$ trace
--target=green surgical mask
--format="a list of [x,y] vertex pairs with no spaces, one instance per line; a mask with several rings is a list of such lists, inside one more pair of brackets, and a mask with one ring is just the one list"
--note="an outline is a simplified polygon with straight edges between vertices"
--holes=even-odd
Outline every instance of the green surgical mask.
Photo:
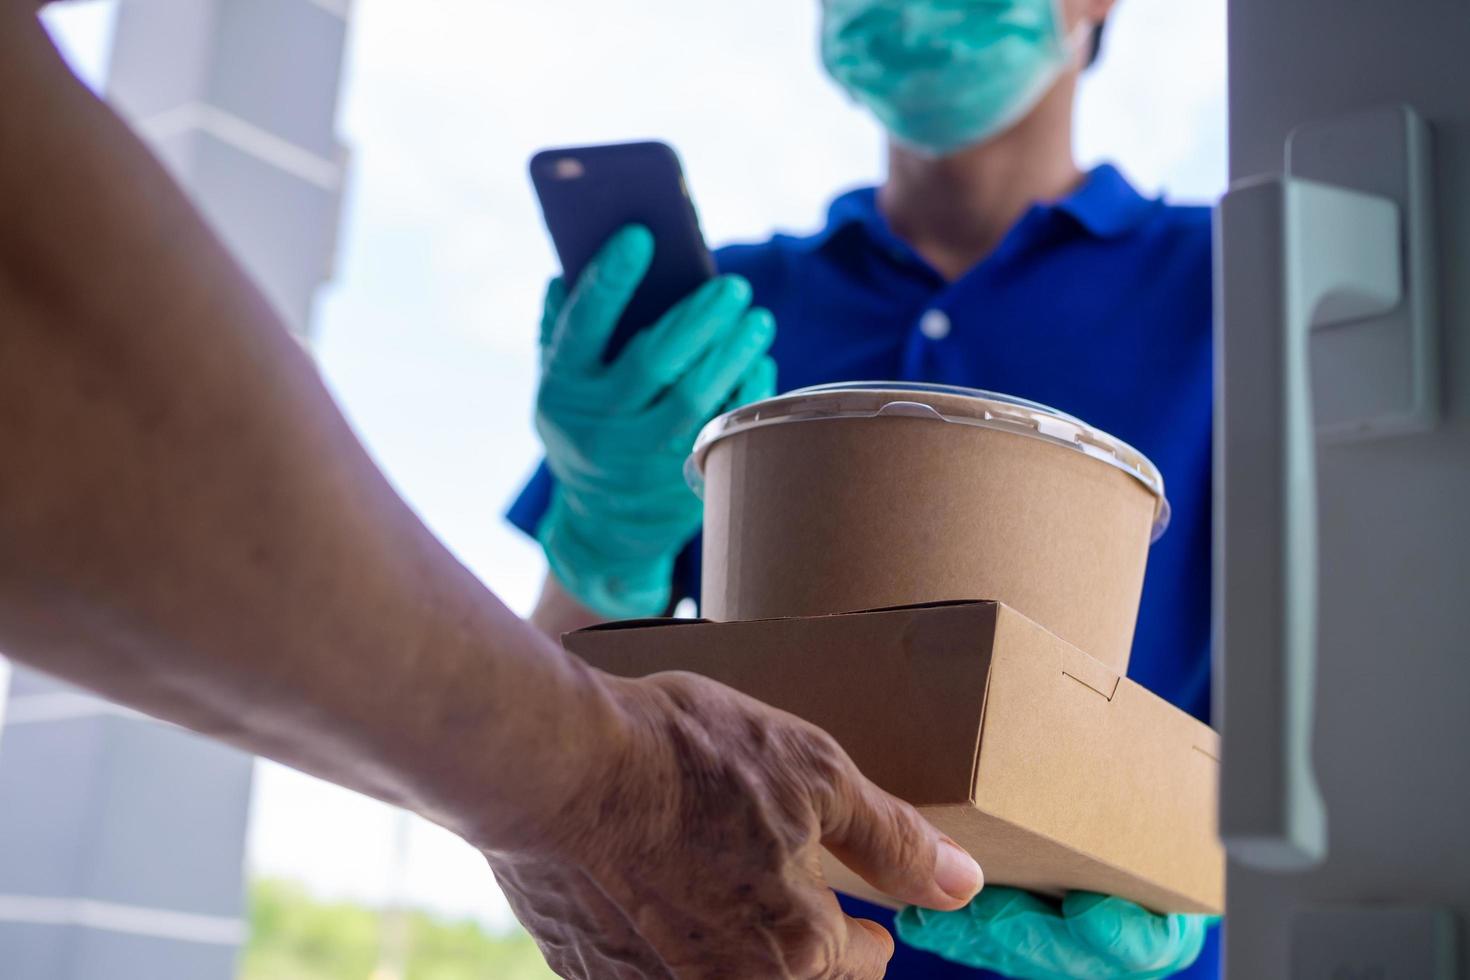
[[1059,0],[823,0],[822,55],[827,71],[853,98],[867,106],[897,141],[927,154],[941,156],[985,140],[1009,127],[1033,108],[1065,70],[1092,28],[1085,23],[1069,38],[1064,28]]

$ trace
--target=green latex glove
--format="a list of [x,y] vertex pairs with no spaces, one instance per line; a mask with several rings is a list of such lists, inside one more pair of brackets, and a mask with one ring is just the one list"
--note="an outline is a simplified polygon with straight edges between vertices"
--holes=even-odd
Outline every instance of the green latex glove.
[[654,241],[646,228],[631,226],[616,233],[589,264],[569,294],[559,279],[549,287],[541,329],[541,378],[535,419],[557,487],[537,533],[553,573],[572,596],[604,616],[628,618],[663,614],[670,603],[673,560],[701,525],[701,503],[685,483],[682,467],[700,428],[717,413],[774,393],[775,365],[767,354],[776,328],[770,312],[750,306],[751,286],[739,277],[721,276],[702,286],[657,322],[634,336],[612,364],[603,363],[604,346],[652,260]]
[[1060,904],[1024,891],[998,886],[986,887],[964,910],[939,912],[910,907],[900,913],[897,923],[899,937],[909,944],[964,965],[992,970],[1017,980],[1152,980],[1169,976],[1192,965],[1201,953],[1207,928],[1219,919],[1209,916],[1153,913],[1126,900],[1085,892],[1070,892]]

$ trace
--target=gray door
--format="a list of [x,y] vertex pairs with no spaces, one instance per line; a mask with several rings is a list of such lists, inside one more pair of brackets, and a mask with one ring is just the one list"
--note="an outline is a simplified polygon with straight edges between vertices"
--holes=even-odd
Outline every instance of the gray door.
[[[1221,210],[1219,432],[1217,612],[1225,765],[1221,828],[1231,849],[1225,967],[1235,980],[1434,978],[1465,969],[1451,945],[1470,906],[1470,852],[1465,831],[1470,799],[1470,357],[1470,6],[1461,0],[1230,0],[1230,193]],[[1278,312],[1300,300],[1302,268],[1351,268],[1360,263],[1336,293],[1294,316],[1315,321],[1302,377],[1317,433],[1306,456],[1291,456],[1289,316]],[[1407,201],[1382,179],[1394,160],[1427,152],[1424,234],[1418,238]],[[1414,301],[1435,321],[1433,356],[1420,360],[1375,318],[1401,316]],[[1423,143],[1405,150],[1369,111],[1405,104],[1427,124]],[[1283,172],[1288,139],[1294,130],[1297,181],[1266,189],[1234,183]],[[1395,271],[1362,267],[1370,240],[1390,244]],[[1348,416],[1381,417],[1395,398],[1404,424],[1355,428]],[[1431,395],[1430,418],[1412,418],[1414,386]],[[1383,216],[1372,201],[1389,201],[1392,232],[1362,231]],[[1388,311],[1367,302],[1382,284]],[[1431,377],[1412,379],[1414,364],[1433,366]]]

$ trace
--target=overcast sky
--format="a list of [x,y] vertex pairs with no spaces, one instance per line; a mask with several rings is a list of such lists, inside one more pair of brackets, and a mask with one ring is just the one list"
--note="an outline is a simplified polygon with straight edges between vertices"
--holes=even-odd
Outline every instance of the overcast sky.
[[[337,278],[321,295],[316,324],[318,353],[329,383],[362,438],[408,500],[462,560],[518,611],[528,610],[544,567],[538,551],[503,524],[499,515],[538,455],[530,422],[539,298],[554,264],[525,175],[526,159],[544,146],[658,137],[679,148],[709,241],[759,240],[775,229],[814,229],[835,192],[880,177],[881,141],[876,127],[824,79],[816,55],[817,0],[419,0],[354,0],[341,129],[353,153]],[[1224,0],[1121,0],[1109,26],[1102,62],[1084,83],[1076,147],[1082,161],[1115,160],[1142,190],[1188,201],[1214,200],[1225,182]],[[321,893],[380,902],[393,887],[391,809],[270,763],[259,766],[249,854],[255,871],[301,878]],[[413,903],[502,925],[511,920],[482,861],[448,833],[414,821],[401,886]],[[81,72],[94,81],[104,76],[112,0],[91,0],[50,10],[47,18]]]

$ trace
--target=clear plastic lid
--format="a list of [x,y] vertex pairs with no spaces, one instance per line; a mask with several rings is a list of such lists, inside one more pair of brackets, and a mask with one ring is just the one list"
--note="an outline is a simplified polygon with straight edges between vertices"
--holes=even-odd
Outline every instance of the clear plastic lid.
[[703,461],[710,447],[720,439],[769,425],[843,418],[911,417],[1011,432],[1077,451],[1128,473],[1154,494],[1156,501],[1153,541],[1163,534],[1169,524],[1170,510],[1161,473],[1144,455],[1126,443],[1092,427],[1073,416],[1029,400],[983,390],[926,383],[871,381],[813,386],[747,405],[713,419],[699,434],[684,471],[691,488],[703,496]]

